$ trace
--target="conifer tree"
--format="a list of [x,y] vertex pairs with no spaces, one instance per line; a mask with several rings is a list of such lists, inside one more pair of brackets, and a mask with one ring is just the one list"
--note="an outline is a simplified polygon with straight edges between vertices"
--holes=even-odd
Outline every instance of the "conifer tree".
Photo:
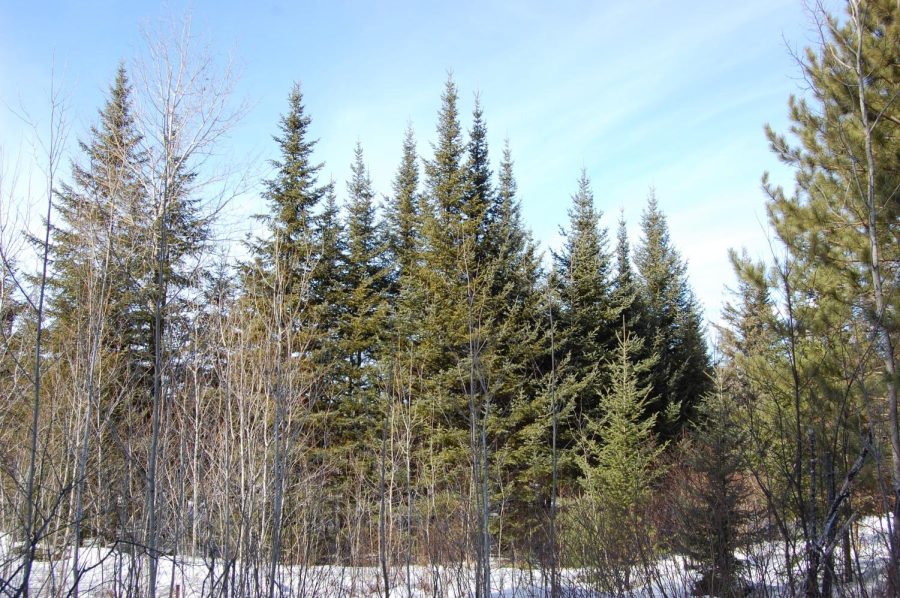
[[746,588],[741,586],[740,564],[735,554],[747,540],[751,513],[747,505],[751,490],[744,477],[747,465],[747,432],[739,418],[735,404],[718,380],[714,392],[702,398],[698,406],[698,418],[691,427],[691,433],[678,448],[682,463],[688,468],[679,477],[683,491],[675,498],[676,510],[679,516],[677,545],[700,566],[703,576],[698,590],[707,595],[736,596],[744,595]]
[[493,214],[487,225],[487,252],[492,262],[486,264],[490,287],[490,308],[493,338],[489,366],[492,416],[490,423],[495,449],[495,469],[510,480],[503,509],[511,515],[504,524],[509,542],[520,542],[536,531],[530,523],[541,517],[548,484],[534,485],[534,479],[550,480],[548,400],[540,370],[548,352],[541,282],[541,269],[534,242],[521,221],[520,206],[511,153],[507,141],[499,165]]
[[[76,560],[83,530],[90,529],[110,539],[134,539],[138,494],[125,480],[133,466],[129,450],[119,438],[146,437],[153,383],[155,336],[153,309],[157,292],[153,282],[156,271],[154,217],[143,181],[146,156],[132,111],[132,90],[125,68],[120,65],[97,124],[90,128],[88,139],[77,144],[82,156],[72,162],[71,183],[61,184],[57,197],[58,224],[51,230],[51,270],[48,281],[50,325],[49,340],[55,354],[63,358],[72,392],[73,406],[82,418],[79,437],[73,440],[73,452],[77,453],[71,524]],[[99,489],[120,485],[126,489],[118,494],[119,507]],[[80,565],[74,566],[73,575],[82,576]]]
[[635,259],[637,265],[646,317],[648,349],[657,357],[650,373],[654,398],[650,408],[651,413],[658,413],[657,430],[666,438],[671,438],[693,414],[694,407],[711,386],[709,358],[701,326],[700,308],[688,284],[686,266],[671,242],[665,216],[659,208],[655,195],[652,191],[641,221],[642,237]]
[[[900,115],[898,103],[898,59],[900,31],[896,2],[888,0],[848,0],[843,19],[819,9],[814,15],[821,34],[821,45],[808,49],[800,65],[811,90],[810,99],[789,98],[792,137],[782,136],[767,127],[770,146],[779,159],[795,170],[795,193],[790,195],[764,178],[770,223],[796,270],[816,273],[816,277],[800,283],[815,301],[815,337],[826,348],[834,343],[832,330],[853,330],[863,322],[868,342],[856,346],[853,355],[874,355],[879,363],[861,362],[855,377],[869,391],[887,398],[881,415],[887,423],[876,435],[884,435],[890,443],[892,508],[895,517],[900,517],[900,421],[897,385],[898,293],[890,291],[897,288],[897,224],[900,217],[896,174],[900,168],[900,142],[896,133]],[[891,560],[888,569],[888,593],[897,593],[900,581],[900,526],[894,526],[890,544]],[[822,325],[829,321],[831,332]]]
[[386,305],[384,301],[387,283],[384,255],[384,242],[376,220],[374,200],[375,196],[365,164],[361,145],[357,144],[351,169],[352,175],[348,182],[347,239],[344,310],[340,331],[343,355],[349,360],[347,398],[349,403],[342,406],[352,421],[349,431],[362,435],[367,430],[374,432],[371,425],[376,419],[379,384],[377,379],[375,361],[378,356],[386,322]]
[[265,182],[265,197],[270,207],[270,213],[258,217],[268,228],[268,237],[257,241],[252,247],[258,270],[270,273],[277,269],[285,269],[288,274],[285,293],[293,307],[303,299],[296,292],[301,280],[312,278],[312,271],[322,251],[316,242],[317,206],[327,195],[332,185],[318,185],[318,174],[324,165],[311,161],[316,141],[309,138],[310,117],[305,114],[302,91],[299,84],[294,84],[288,99],[288,110],[279,123],[280,135],[274,138],[279,147],[280,157],[272,162],[275,172],[274,177]]
[[491,222],[498,217],[491,180],[492,174],[490,169],[487,130],[479,97],[476,95],[467,150],[467,159],[465,164],[466,188],[463,212],[463,216],[469,227],[469,232],[473,237],[473,245],[477,248],[475,258],[481,268],[487,267],[484,263],[496,255],[498,248],[488,240],[488,230]]
[[613,281],[612,302],[617,322],[624,325],[628,330],[642,339],[646,333],[646,329],[643,301],[631,261],[631,251],[628,239],[624,214],[620,213],[618,224],[615,257],[615,272]]
[[148,385],[153,358],[152,317],[152,230],[152,215],[146,208],[146,197],[140,182],[143,155],[141,141],[132,112],[131,88],[124,66],[120,66],[98,124],[90,128],[90,141],[78,143],[86,163],[73,162],[72,183],[61,185],[56,205],[60,224],[53,228],[52,247],[53,270],[48,282],[51,295],[50,305],[58,335],[62,338],[78,333],[68,326],[76,326],[86,318],[86,305],[82,290],[87,278],[98,274],[109,279],[105,324],[107,349],[121,351],[130,365],[130,379]]
[[[489,192],[489,180],[481,177],[487,170],[487,147],[483,139],[469,148],[474,151],[467,161],[458,115],[456,86],[451,80],[446,85],[438,122],[434,158],[425,164],[426,192],[423,206],[423,234],[425,249],[419,269],[425,308],[418,353],[423,361],[422,377],[427,388],[432,416],[431,447],[435,448],[430,459],[439,463],[452,484],[453,478],[470,480],[470,495],[474,500],[461,511],[463,519],[478,518],[462,527],[478,530],[465,541],[475,549],[476,561],[477,595],[487,595],[489,586],[488,483],[487,421],[493,391],[489,385],[493,342],[489,268],[483,241],[485,226],[485,194]],[[479,125],[474,137],[483,136],[483,125]],[[470,470],[470,475],[463,475],[462,467]]]
[[[272,163],[276,172],[264,185],[270,213],[258,217],[267,227],[266,235],[251,244],[252,261],[243,268],[248,333],[255,335],[260,346],[269,348],[264,395],[274,414],[271,429],[272,443],[270,487],[267,493],[272,521],[270,544],[268,591],[274,593],[278,565],[282,557],[283,527],[294,497],[286,492],[292,485],[289,480],[299,447],[295,443],[301,429],[320,424],[333,405],[334,385],[330,382],[339,372],[333,372],[338,346],[336,328],[338,317],[330,300],[336,274],[334,259],[336,209],[330,184],[320,185],[317,177],[323,165],[313,162],[312,155],[316,142],[308,138],[311,120],[305,113],[300,85],[295,84],[288,97],[288,110],[279,123],[280,134],[274,138],[281,154]],[[327,446],[329,439],[324,429],[317,428],[316,447]],[[315,211],[323,200],[327,201],[322,217]]]
[[[606,360],[614,346],[615,314],[611,294],[611,257],[608,249],[607,230],[600,225],[601,213],[595,208],[593,192],[586,171],[582,170],[576,194],[572,198],[573,204],[569,211],[569,229],[562,232],[566,240],[561,252],[554,256],[560,280],[559,292],[561,303],[560,342],[561,353],[568,359],[568,366],[578,380],[585,381],[597,374],[596,366]],[[576,405],[579,415],[593,417],[598,415],[596,396],[589,388]]]
[[393,181],[393,193],[387,205],[385,216],[388,240],[388,254],[393,265],[391,278],[395,286],[400,279],[410,275],[414,266],[419,248],[418,243],[421,235],[419,217],[419,172],[414,134],[411,124],[406,131],[403,144],[401,163]]
[[425,380],[432,388],[433,398],[448,402],[441,409],[446,415],[441,425],[448,444],[445,448],[459,456],[459,450],[468,444],[463,440],[468,421],[465,396],[459,396],[458,365],[468,349],[467,304],[466,266],[474,266],[474,248],[471,221],[466,220],[464,211],[467,195],[465,152],[457,105],[457,89],[452,80],[448,80],[443,94],[433,158],[425,163],[426,189],[422,206],[424,247],[419,283],[423,289],[424,314],[420,324],[425,328],[420,335],[420,354],[425,362]]
[[651,388],[640,385],[638,374],[648,364],[634,361],[640,350],[639,341],[624,330],[617,335],[618,347],[606,363],[607,375],[610,385],[601,396],[600,406],[601,418],[588,420],[580,439],[581,449],[577,459],[582,475],[580,482],[585,491],[572,523],[582,557],[592,580],[599,589],[621,593],[631,588],[633,570],[638,563],[641,550],[653,545],[652,533],[643,520],[643,512],[651,496],[654,481],[662,474],[657,460],[665,447],[655,443],[654,427],[656,415],[648,412]]
[[342,398],[346,398],[349,383],[350,365],[343,334],[344,322],[348,312],[348,290],[347,229],[342,220],[332,181],[327,187],[320,212],[316,216],[311,234],[316,253],[315,262],[310,272],[309,289],[309,309],[311,313],[310,322],[315,324],[318,338],[314,352],[316,362],[322,373],[321,396],[322,402],[316,409],[324,414],[338,407]]

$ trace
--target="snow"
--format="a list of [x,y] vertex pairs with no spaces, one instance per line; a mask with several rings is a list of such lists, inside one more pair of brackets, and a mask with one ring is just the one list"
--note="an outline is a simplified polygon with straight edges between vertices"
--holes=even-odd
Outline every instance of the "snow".
[[[346,567],[336,566],[290,567],[278,568],[276,593],[285,596],[381,596],[381,569],[374,567]],[[110,546],[86,545],[80,549],[78,560],[83,574],[78,585],[81,596],[128,596],[129,575],[141,575],[133,587],[144,588],[147,571],[147,561],[133,562],[128,553]],[[217,595],[225,572],[222,563],[184,556],[164,556],[158,561],[158,595],[184,598]],[[401,566],[391,568],[391,597],[414,598],[439,595],[453,598],[474,595],[474,572],[467,566],[416,566],[410,568],[412,588],[406,587],[406,568]],[[867,594],[881,584],[887,557],[888,521],[886,517],[866,517],[858,522],[858,561]],[[779,544],[761,543],[738,555],[747,565],[746,575],[761,595],[787,595],[786,564]],[[678,554],[658,560],[652,570],[652,581],[631,591],[633,597],[665,596],[675,598],[689,596],[691,586],[698,576]],[[66,595],[72,584],[72,548],[54,552],[39,546],[39,560],[33,565],[31,595],[42,596]],[[512,567],[498,561],[492,564],[492,596],[499,598],[521,598],[547,595],[550,582],[538,570]],[[21,548],[7,535],[0,535],[0,595],[7,595],[11,589],[7,583],[21,577]],[[561,572],[562,596],[585,597],[601,596],[586,585],[584,571],[566,569]],[[243,593],[249,595],[267,595],[267,566],[260,562],[255,577],[244,580]],[[854,581],[846,590],[852,595],[859,593],[859,581]],[[801,563],[794,563],[795,572],[803,569]]]

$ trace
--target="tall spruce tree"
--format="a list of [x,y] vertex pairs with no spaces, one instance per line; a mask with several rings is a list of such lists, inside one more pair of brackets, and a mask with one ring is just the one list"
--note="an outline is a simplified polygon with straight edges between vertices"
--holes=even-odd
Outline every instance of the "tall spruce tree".
[[131,88],[124,66],[120,66],[97,125],[90,127],[90,141],[78,142],[85,162],[72,162],[72,183],[61,185],[56,204],[60,224],[54,227],[52,241],[52,272],[48,282],[51,297],[50,308],[60,340],[78,333],[76,329],[86,318],[87,303],[83,291],[87,281],[100,275],[108,281],[104,321],[106,349],[120,352],[129,364],[127,378],[148,388],[153,359],[152,290],[153,254],[152,219],[140,181],[143,156],[141,141],[132,112]]
[[[562,231],[565,241],[562,251],[554,256],[560,283],[559,293],[561,305],[560,334],[560,353],[567,358],[567,366],[576,379],[583,381],[594,379],[598,371],[597,366],[606,360],[615,344],[615,312],[612,300],[611,277],[611,257],[608,247],[607,230],[600,225],[602,213],[595,208],[593,191],[586,171],[582,170],[578,183],[578,190],[572,197],[572,206],[569,211],[569,229]],[[575,406],[578,414],[590,417],[597,417],[597,397],[593,384],[589,384]]]
[[626,222],[624,218],[624,213],[620,213],[616,237],[615,264],[615,272],[612,287],[612,303],[617,323],[626,327],[632,334],[642,338],[646,335],[646,317],[644,311],[643,298],[632,266],[630,245],[627,234]]
[[[79,455],[73,494],[76,504],[71,522],[75,545],[80,544],[82,529],[89,527],[110,540],[134,541],[141,513],[132,455],[123,438],[146,438],[152,400],[156,327],[153,311],[157,290],[154,283],[156,274],[154,212],[143,181],[146,156],[132,111],[132,90],[125,68],[120,65],[97,124],[90,128],[88,140],[78,143],[82,158],[73,162],[71,183],[61,185],[57,197],[58,224],[51,230],[51,272],[48,279],[49,311],[53,318],[48,337],[55,354],[69,367],[68,376],[73,389],[74,404],[84,419],[82,436],[72,442]],[[96,492],[100,488],[118,488],[118,497]],[[175,234],[176,247],[185,248],[184,238]],[[174,282],[186,283],[183,276]]]
[[385,217],[389,261],[391,262],[391,278],[395,288],[400,279],[411,275],[419,249],[418,245],[421,234],[419,218],[419,172],[414,134],[411,124],[406,131],[403,143],[401,163],[393,180],[393,193],[386,206]]
[[346,417],[353,422],[351,427],[355,433],[374,432],[371,424],[377,420],[377,398],[379,389],[376,364],[385,330],[387,306],[385,299],[388,283],[384,259],[384,239],[376,219],[375,196],[370,177],[365,165],[362,147],[357,143],[351,168],[351,178],[347,183],[348,197],[346,231],[347,239],[344,310],[340,331],[343,355],[348,359],[347,402],[342,406]]
[[485,264],[496,255],[498,248],[492,245],[488,238],[488,231],[490,224],[498,215],[492,186],[487,137],[487,130],[479,97],[476,95],[467,147],[467,159],[465,164],[466,188],[463,211],[463,215],[470,228],[469,234],[473,235],[473,243],[476,248],[475,257],[479,268],[491,267]]
[[280,157],[272,162],[275,172],[273,177],[265,182],[265,196],[270,208],[269,214],[257,216],[266,225],[268,236],[255,242],[252,250],[259,271],[271,274],[277,269],[286,269],[287,279],[285,293],[292,305],[303,300],[298,294],[301,282],[312,278],[312,271],[321,252],[315,234],[317,218],[315,210],[321,201],[326,197],[331,186],[318,184],[318,174],[324,165],[311,161],[316,141],[309,138],[310,117],[305,114],[302,91],[299,84],[294,84],[288,98],[288,110],[279,123],[280,134],[274,138],[279,148]]
[[650,373],[654,399],[649,406],[650,413],[658,414],[657,431],[665,438],[672,438],[691,417],[697,402],[711,389],[710,362],[701,326],[700,308],[688,284],[686,266],[671,242],[665,216],[659,208],[655,195],[652,191],[641,219],[642,239],[635,256],[646,315],[648,349],[657,357]]
[[541,267],[534,242],[522,223],[512,155],[507,140],[498,169],[494,215],[490,221],[488,237],[496,252],[491,272],[492,311],[495,324],[495,348],[491,371],[493,416],[491,423],[496,445],[495,466],[508,480],[507,491],[497,498],[509,516],[504,523],[506,545],[500,547],[501,551],[515,545],[539,558],[545,530],[533,524],[545,516],[549,497],[552,463],[550,451],[551,439],[551,398],[542,375],[549,352]]
[[468,446],[466,436],[468,413],[466,396],[460,394],[458,367],[468,350],[466,265],[474,265],[474,248],[471,224],[464,216],[467,193],[464,144],[457,105],[458,96],[456,87],[452,80],[448,80],[443,94],[433,158],[425,163],[425,192],[422,205],[423,246],[418,284],[422,287],[423,315],[420,323],[423,328],[419,334],[419,356],[424,362],[424,383],[429,386],[430,400],[437,401],[442,420],[434,422],[441,460],[449,459],[458,465]]

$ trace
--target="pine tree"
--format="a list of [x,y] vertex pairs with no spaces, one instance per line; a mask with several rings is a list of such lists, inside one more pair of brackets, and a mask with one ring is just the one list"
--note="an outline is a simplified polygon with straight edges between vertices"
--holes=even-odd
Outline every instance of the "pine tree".
[[647,337],[648,349],[657,357],[650,373],[655,400],[650,406],[650,412],[659,414],[657,430],[664,438],[672,438],[692,415],[696,404],[711,387],[709,358],[701,326],[700,308],[688,284],[686,266],[671,243],[666,218],[659,208],[655,195],[651,193],[641,221],[642,239],[635,256],[640,281],[642,297],[646,312]]
[[[896,179],[900,163],[900,142],[896,133],[900,112],[897,102],[900,29],[896,3],[889,0],[851,0],[846,3],[847,14],[842,18],[817,10],[815,15],[821,34],[821,46],[808,49],[800,65],[811,90],[809,99],[789,98],[790,138],[766,128],[772,151],[795,172],[795,192],[790,195],[764,178],[770,224],[786,255],[770,269],[768,286],[783,301],[792,300],[791,312],[775,320],[774,338],[791,340],[793,352],[781,359],[790,366],[783,384],[794,389],[794,401],[802,410],[810,400],[817,404],[808,414],[817,419],[817,434],[844,424],[838,405],[846,405],[851,398],[831,393],[838,380],[852,378],[869,392],[886,398],[882,413],[874,417],[888,422],[878,434],[890,439],[893,515],[900,516],[900,416],[898,412],[897,371],[898,295],[890,290],[897,287],[897,223],[900,216]],[[887,591],[895,594],[900,586],[900,530],[894,525]],[[809,591],[818,591],[815,566],[809,566],[807,584]],[[875,406],[867,398],[854,397],[862,406],[849,413],[866,413]],[[835,356],[839,347],[849,347],[851,369]],[[804,439],[795,439],[798,455],[805,454]],[[797,381],[812,383],[814,391]]]

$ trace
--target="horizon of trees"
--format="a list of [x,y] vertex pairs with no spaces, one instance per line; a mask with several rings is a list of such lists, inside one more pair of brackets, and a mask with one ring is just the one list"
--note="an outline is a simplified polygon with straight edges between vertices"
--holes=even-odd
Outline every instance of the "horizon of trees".
[[[160,578],[159,559],[175,553],[208,561],[210,595],[316,594],[325,582],[308,566],[378,567],[380,595],[412,582],[412,568],[426,567],[435,596],[473,586],[476,596],[491,596],[491,566],[500,559],[539,570],[547,594],[563,595],[562,569],[579,568],[584,584],[618,595],[660,580],[657,560],[669,553],[687,554],[702,574],[698,588],[715,595],[742,595],[754,563],[739,563],[734,554],[765,539],[782,550],[779,577],[795,596],[867,591],[854,525],[862,513],[900,513],[900,437],[896,396],[898,183],[900,176],[899,8],[890,0],[848,1],[845,18],[815,12],[822,41],[801,60],[813,97],[790,99],[791,137],[766,129],[774,153],[797,172],[793,194],[763,180],[774,244],[770,262],[731,254],[739,282],[720,327],[715,359],[707,346],[699,304],[653,191],[641,215],[640,238],[632,248],[622,214],[614,224],[598,208],[587,171],[565,188],[572,197],[561,247],[546,264],[521,217],[512,148],[490,148],[481,103],[464,119],[452,78],[443,87],[431,150],[422,153],[409,126],[390,194],[379,203],[360,144],[347,150],[352,176],[342,184],[323,181],[300,84],[292,88],[272,139],[279,153],[263,186],[262,234],[245,239],[246,258],[228,259],[211,231],[226,196],[206,165],[242,111],[229,108],[230,83],[207,57],[193,55],[185,37],[154,41],[142,70],[119,67],[95,122],[69,157],[61,154],[61,105],[52,97],[53,137],[47,145],[45,236],[28,239],[41,258],[37,272],[20,269],[7,238],[0,240],[0,373],[0,530],[16,538],[0,566],[0,592],[29,595],[35,562],[57,561],[61,573],[39,582],[46,591],[77,589],[92,567],[81,548],[98,542],[117,563],[113,592],[153,596],[177,582]],[[884,588],[900,588],[900,531],[889,522]],[[299,576],[287,577],[283,565],[307,566]]]

